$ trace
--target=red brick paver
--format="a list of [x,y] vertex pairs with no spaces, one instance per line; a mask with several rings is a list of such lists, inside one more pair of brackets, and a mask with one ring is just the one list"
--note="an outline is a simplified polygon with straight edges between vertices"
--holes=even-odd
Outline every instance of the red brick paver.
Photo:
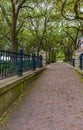
[[35,87],[33,89],[24,99],[19,105],[16,109],[10,116],[6,123],[6,128],[3,129],[6,130],[83,130],[83,83],[80,79],[79,77],[73,70],[70,66],[65,63],[54,63],[56,64],[51,64],[48,68],[42,75]]

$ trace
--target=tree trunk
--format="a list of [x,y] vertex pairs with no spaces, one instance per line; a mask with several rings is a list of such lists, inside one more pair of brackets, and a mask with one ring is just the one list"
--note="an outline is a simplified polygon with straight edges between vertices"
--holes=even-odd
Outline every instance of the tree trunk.
[[18,39],[16,33],[15,28],[12,28],[11,32],[12,30],[11,34],[11,38],[12,46],[12,51],[13,51],[17,52],[18,48]]
[[16,29],[17,20],[17,16],[13,15],[12,21],[11,32],[11,37],[12,47],[12,51],[17,51],[18,49],[18,41]]
[[17,26],[17,22],[19,10],[16,11],[16,9],[15,4],[13,0],[11,0],[12,6],[12,18],[11,31],[11,37],[12,47],[12,51],[17,51],[18,49],[18,44],[17,31],[16,32],[17,27],[15,26]]

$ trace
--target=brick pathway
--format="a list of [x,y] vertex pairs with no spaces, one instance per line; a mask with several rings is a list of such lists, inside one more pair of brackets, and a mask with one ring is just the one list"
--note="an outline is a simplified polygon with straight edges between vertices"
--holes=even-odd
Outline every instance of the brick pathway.
[[6,128],[3,129],[6,130],[83,130],[83,81],[81,81],[79,77],[73,70],[70,66],[64,63],[57,63],[55,64],[51,64],[46,71],[42,74],[40,80],[39,78],[38,82],[31,92],[26,96],[25,96],[24,100],[20,103],[18,107],[10,116],[6,123]]

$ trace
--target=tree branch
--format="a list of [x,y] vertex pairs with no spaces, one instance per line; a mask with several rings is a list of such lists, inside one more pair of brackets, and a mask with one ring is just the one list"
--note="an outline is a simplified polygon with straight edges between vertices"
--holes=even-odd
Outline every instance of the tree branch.
[[19,12],[19,11],[22,7],[23,5],[26,1],[27,0],[22,0],[22,2],[18,5],[17,12],[18,14]]
[[73,18],[69,17],[66,16],[65,7],[71,3],[68,3],[67,5],[67,0],[63,0],[65,1],[62,3],[62,6],[61,13],[64,18],[70,21],[78,19],[83,20],[83,17],[80,16],[80,13],[78,8],[80,3],[80,0],[76,0],[75,4],[74,5],[74,10],[75,16]]
[[27,8],[34,9],[36,7],[26,6],[21,6],[21,8]]
[[80,0],[77,0],[74,6],[74,11],[76,15],[75,18],[78,19],[79,17],[78,11],[78,7]]

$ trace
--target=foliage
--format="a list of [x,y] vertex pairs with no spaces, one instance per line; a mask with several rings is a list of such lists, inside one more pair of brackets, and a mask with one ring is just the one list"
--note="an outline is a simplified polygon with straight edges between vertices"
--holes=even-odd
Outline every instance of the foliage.
[[[50,61],[51,61],[53,56],[52,55],[54,54],[54,59],[56,59],[56,55],[60,54],[61,54],[65,55],[65,59],[67,54],[71,55],[75,52],[73,51],[78,48],[77,40],[79,36],[83,34],[83,22],[82,24],[83,16],[83,4],[82,0],[78,1],[78,0],[52,0],[44,0],[46,1],[40,0],[29,0],[31,1],[22,0],[18,1],[18,0],[11,0],[6,1],[1,0],[0,3],[0,49],[3,49],[17,51],[19,47],[23,48],[25,52],[31,54],[33,50],[37,51],[37,54],[40,50],[44,50],[47,51],[48,59]],[[54,52],[56,51],[56,54]]]

